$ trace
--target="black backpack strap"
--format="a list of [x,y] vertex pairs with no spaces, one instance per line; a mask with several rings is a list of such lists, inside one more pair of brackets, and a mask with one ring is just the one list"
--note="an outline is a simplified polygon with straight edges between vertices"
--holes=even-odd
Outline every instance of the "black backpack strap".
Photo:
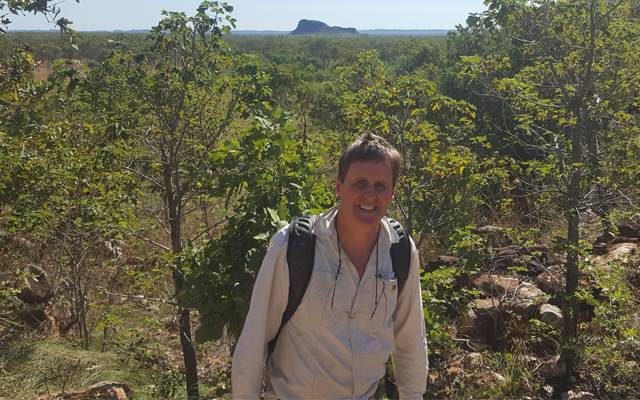
[[291,319],[301,302],[310,281],[314,263],[316,236],[312,233],[315,220],[315,216],[304,216],[295,218],[289,226],[288,235],[287,260],[289,273],[289,283],[288,302],[278,331],[276,335],[268,344],[268,357],[274,351],[277,340],[282,329],[287,322]]
[[409,274],[411,259],[411,243],[408,235],[400,223],[392,219],[388,218],[387,220],[390,225],[396,232],[400,238],[399,242],[392,244],[390,250],[392,262],[393,270],[398,282],[398,293],[401,292],[408,278]]

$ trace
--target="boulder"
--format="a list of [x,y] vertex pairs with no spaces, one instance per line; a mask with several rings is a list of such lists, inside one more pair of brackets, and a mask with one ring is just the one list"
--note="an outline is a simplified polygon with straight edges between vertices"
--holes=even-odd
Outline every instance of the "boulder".
[[624,242],[626,243],[620,243],[609,246],[607,254],[603,255],[596,255],[591,258],[592,261],[595,266],[606,272],[611,270],[611,263],[617,261],[624,261],[628,260],[629,256],[635,253],[639,245],[635,243]]
[[519,280],[517,279],[495,274],[480,274],[471,278],[469,283],[471,287],[475,288],[490,296],[497,297],[501,297],[508,293],[511,293],[515,291],[519,284]]
[[495,255],[492,261],[492,266],[494,270],[503,271],[513,267],[524,267],[527,269],[526,274],[528,275],[540,273],[543,270],[548,258],[548,249],[545,247],[527,248],[520,246],[508,246],[494,249]]
[[628,225],[624,224],[626,225],[622,225],[618,226],[618,231],[620,235],[620,236],[624,236],[632,238],[640,238],[640,226],[636,226]]
[[605,255],[608,251],[608,247],[606,243],[598,242],[592,246],[592,253],[595,255]]
[[541,364],[538,370],[539,374],[543,377],[553,379],[562,378],[566,374],[567,368],[566,362],[563,360],[561,360],[559,355],[552,358]]
[[537,276],[535,280],[536,286],[546,293],[552,295],[556,295],[561,293],[564,291],[566,284],[566,279],[563,268],[559,265],[555,265],[549,267],[544,271]]
[[539,320],[551,326],[556,329],[561,330],[564,324],[564,320],[562,310],[558,307],[548,303],[540,305],[539,313],[540,315]]
[[467,371],[475,371],[482,370],[485,362],[484,357],[482,353],[474,352],[466,354],[462,360],[462,364],[463,368]]
[[457,360],[450,363],[447,369],[447,375],[454,377],[463,373],[463,369],[462,364],[460,360]]
[[584,391],[567,391],[569,392],[561,394],[561,399],[572,400],[595,400],[596,398],[592,393]]
[[101,382],[84,389],[68,393],[60,393],[52,395],[45,395],[41,396],[36,400],[118,400],[127,400],[132,392],[128,385],[120,383],[110,382]]
[[424,270],[427,272],[431,272],[437,269],[442,266],[446,266],[449,267],[454,266],[461,260],[457,257],[453,256],[442,255],[431,261],[427,262],[424,266]]
[[638,243],[639,239],[634,237],[618,236],[609,242],[608,245],[609,246],[622,243]]
[[638,247],[638,243],[628,242],[624,242],[610,246],[609,245],[608,253],[610,256],[618,258],[625,258],[629,255],[635,253]]
[[548,296],[534,285],[530,283],[521,281],[517,279],[493,274],[481,274],[474,277],[470,280],[470,286],[479,289],[484,293],[495,298],[499,298],[505,309],[513,311],[525,317],[532,315],[536,310],[538,305],[548,301]]
[[503,341],[506,333],[506,329],[503,312],[500,308],[500,300],[493,298],[488,299],[477,299],[472,302],[469,310],[457,320],[458,333],[464,336],[482,341],[494,347],[498,347]]
[[522,316],[527,317],[534,315],[540,304],[545,303],[549,300],[549,296],[548,296],[533,284],[526,282],[521,282],[511,298],[505,301],[506,309],[513,311]]
[[46,272],[38,266],[33,265],[29,265],[28,268],[30,275],[24,278],[25,286],[17,296],[21,300],[26,303],[31,305],[46,304],[53,294]]
[[609,231],[604,231],[597,239],[596,237],[595,243],[600,243],[607,244],[617,236],[613,233]]
[[464,380],[465,384],[471,387],[485,389],[491,389],[496,388],[505,383],[506,379],[500,374],[496,372],[488,370],[480,371],[465,375]]

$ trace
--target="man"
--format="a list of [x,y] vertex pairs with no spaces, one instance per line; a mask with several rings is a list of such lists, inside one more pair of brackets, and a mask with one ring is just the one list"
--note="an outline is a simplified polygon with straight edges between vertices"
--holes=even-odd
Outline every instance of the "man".
[[233,357],[232,386],[234,399],[258,399],[265,378],[265,398],[292,399],[368,399],[374,395],[379,379],[384,376],[386,359],[392,356],[400,399],[421,399],[425,390],[428,365],[419,275],[419,261],[416,249],[412,242],[409,277],[399,294],[390,254],[391,245],[399,241],[398,234],[384,217],[392,200],[401,165],[401,156],[385,139],[372,134],[366,134],[349,146],[339,161],[336,194],[340,201],[338,205],[318,217],[312,229],[316,237],[315,256],[311,278],[301,303],[292,317],[282,328],[273,352],[268,358],[268,344],[278,332],[288,300],[289,274],[287,263],[287,227],[274,235],[257,277],[247,318]]

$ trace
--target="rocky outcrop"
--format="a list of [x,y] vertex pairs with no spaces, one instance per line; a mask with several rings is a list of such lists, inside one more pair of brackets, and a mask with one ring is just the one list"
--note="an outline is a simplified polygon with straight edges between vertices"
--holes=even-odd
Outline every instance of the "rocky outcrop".
[[538,305],[542,304],[548,301],[549,297],[534,285],[528,282],[521,281],[515,278],[492,274],[480,274],[471,279],[470,286],[481,291],[484,295],[494,299],[492,303],[498,303],[506,309],[514,311],[520,315],[526,317],[534,313]]
[[426,272],[430,272],[434,271],[440,267],[444,266],[448,267],[452,267],[458,264],[460,260],[458,257],[445,255],[437,256],[434,260],[428,262],[424,265],[424,269]]
[[53,295],[53,292],[46,273],[43,269],[35,265],[29,265],[28,268],[30,275],[24,278],[25,286],[17,297],[24,302],[28,304],[34,305],[47,304],[49,300]]
[[505,315],[500,306],[500,302],[497,299],[491,298],[489,299],[477,299],[473,301],[468,311],[459,318],[457,322],[458,335],[470,338],[486,344],[494,348],[502,347],[501,346],[506,333]]
[[357,35],[358,33],[355,28],[345,28],[334,26],[330,26],[320,21],[302,19],[299,21],[297,26],[295,30],[290,33],[293,35],[303,35],[307,34],[311,35],[316,34],[345,35]]
[[543,271],[548,262],[548,249],[544,247],[529,248],[521,246],[506,246],[499,248],[494,248],[495,254],[492,261],[492,270],[497,271],[506,271],[513,267],[524,268],[524,274],[531,276],[536,275]]
[[559,307],[551,304],[541,304],[539,311],[539,320],[549,325],[558,330],[561,330],[564,324],[564,319],[562,311]]
[[60,393],[52,395],[45,395],[41,396],[36,400],[120,400],[125,400],[129,399],[132,392],[128,385],[120,383],[110,382],[101,382],[84,389],[68,393]]
[[566,281],[564,268],[559,265],[554,265],[549,267],[535,278],[535,284],[544,292],[551,295],[557,295],[563,292],[566,285]]
[[636,252],[639,246],[638,243],[628,242],[624,242],[607,246],[607,251],[605,254],[593,256],[591,260],[594,265],[605,272],[610,271],[613,263],[626,261],[630,256]]
[[[566,378],[567,364],[560,356],[560,347],[557,339],[565,325],[565,317],[560,307],[566,284],[566,254],[557,254],[542,246],[521,246],[509,245],[491,250],[492,258],[486,257],[486,252],[479,254],[485,262],[474,275],[465,274],[465,260],[442,255],[424,266],[427,273],[445,267],[461,268],[454,286],[474,295],[466,310],[456,316],[455,324],[457,340],[463,341],[469,349],[483,353],[472,352],[457,358],[453,361],[429,372],[430,398],[448,398],[447,389],[454,381],[464,386],[483,388],[501,386],[505,380],[496,372],[491,370],[492,363],[483,361],[486,355],[488,360],[496,360],[490,353],[496,351],[513,351],[514,346],[525,344],[527,354],[520,354],[523,368],[527,368],[545,380],[545,392],[550,396],[558,390],[557,384]],[[598,286],[600,274],[621,267],[629,282],[640,288],[639,240],[636,226],[619,227],[617,236],[610,232],[601,235],[592,255],[583,259],[591,264],[582,270],[578,283],[581,290],[587,290],[598,300],[606,300],[607,292]],[[591,321],[593,305],[581,303],[577,321]],[[562,393],[562,398],[585,399],[595,398],[588,392],[575,391]],[[554,329],[552,334],[531,333],[540,326],[532,323],[532,319],[538,320]],[[497,235],[494,241],[499,241],[502,230],[496,227],[487,227],[475,233],[486,235]],[[640,326],[640,312],[632,316],[634,326]],[[597,336],[597,324],[589,324],[590,335]]]

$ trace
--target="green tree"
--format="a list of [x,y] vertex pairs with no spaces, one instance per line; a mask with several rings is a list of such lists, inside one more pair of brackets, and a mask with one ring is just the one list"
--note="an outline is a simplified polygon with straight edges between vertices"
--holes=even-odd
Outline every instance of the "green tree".
[[[568,376],[573,374],[577,329],[578,303],[576,299],[582,241],[581,222],[583,213],[594,212],[601,216],[606,228],[610,210],[615,207],[633,207],[637,200],[638,186],[616,171],[637,169],[636,146],[640,132],[632,119],[638,105],[638,54],[633,49],[639,45],[640,31],[636,5],[630,1],[544,1],[495,0],[486,2],[489,10],[481,16],[483,25],[512,40],[511,54],[498,53],[486,60],[473,56],[462,60],[467,72],[484,87],[482,94],[498,102],[504,112],[501,121],[494,122],[509,140],[527,152],[520,159],[528,193],[550,197],[558,204],[566,219],[566,299],[564,310],[567,320],[563,334],[563,356],[568,366]],[[633,158],[619,159],[621,149]]]
[[[98,135],[92,124],[84,121],[75,107],[75,101],[69,89],[75,78],[36,83],[31,76],[35,63],[30,53],[18,50],[13,58],[0,66],[6,68],[8,74],[2,84],[0,111],[4,118],[0,128],[1,149],[0,158],[4,161],[1,176],[2,194],[2,227],[22,237],[30,237],[52,263],[61,284],[60,291],[71,312],[71,320],[66,329],[75,327],[84,347],[88,347],[90,335],[87,320],[96,273],[90,269],[103,258],[106,252],[105,241],[118,238],[118,228],[123,220],[130,219],[132,176],[128,173],[122,173],[113,159],[118,147],[107,137]],[[34,248],[22,249],[32,254],[31,262],[38,264],[44,257]]]
[[[70,31],[69,26],[73,23],[65,18],[60,16],[60,9],[57,2],[49,0],[2,0],[0,3],[0,33],[5,33],[7,27],[11,22],[9,15],[12,14],[17,15],[21,13],[31,13],[44,15],[47,19],[52,21],[63,31]],[[79,3],[79,0],[74,0],[78,3]]]
[[290,115],[278,108],[267,107],[258,113],[252,127],[237,138],[224,142],[212,156],[211,163],[223,165],[220,189],[228,193],[237,193],[234,210],[219,238],[210,241],[203,245],[191,248],[186,254],[186,262],[190,267],[184,299],[200,311],[202,326],[197,335],[203,340],[219,339],[225,331],[233,337],[239,337],[248,308],[254,280],[267,249],[269,238],[279,229],[294,217],[306,212],[318,213],[333,202],[329,182],[322,173],[325,162],[322,157],[324,147],[318,146],[302,149],[303,143],[294,139],[295,130],[290,122]]
[[[452,99],[439,93],[435,83],[420,77],[409,75],[394,79],[388,77],[385,66],[374,51],[362,52],[358,60],[353,66],[342,69],[338,78],[341,92],[340,103],[349,132],[371,131],[384,136],[395,145],[403,156],[403,173],[396,189],[396,205],[400,218],[417,239],[419,244],[428,237],[439,239],[445,242],[455,229],[464,225],[479,202],[478,189],[483,183],[481,172],[483,167],[475,155],[472,146],[482,146],[485,140],[481,135],[473,135],[474,108],[466,102]],[[349,135],[345,135],[345,143],[350,141]]]
[[[177,12],[163,12],[164,18],[148,34],[149,48],[145,53],[124,56],[123,64],[127,65],[127,78],[131,91],[132,104],[143,118],[142,123],[132,134],[130,156],[126,169],[134,173],[147,184],[147,189],[161,197],[163,205],[156,215],[159,226],[168,233],[170,247],[155,242],[167,251],[172,261],[175,294],[179,299],[184,287],[185,271],[180,257],[185,241],[194,240],[210,231],[214,224],[207,224],[201,232],[186,234],[184,228],[185,218],[207,202],[211,193],[216,191],[216,172],[208,163],[209,154],[225,136],[236,119],[245,115],[247,104],[259,102],[264,90],[264,76],[249,59],[233,58],[227,51],[222,38],[236,22],[228,13],[233,9],[228,4],[204,0],[193,17]],[[181,305],[178,309],[180,325],[180,339],[184,358],[188,398],[199,397],[195,346],[192,339],[190,309]],[[204,208],[205,222],[208,214]]]

